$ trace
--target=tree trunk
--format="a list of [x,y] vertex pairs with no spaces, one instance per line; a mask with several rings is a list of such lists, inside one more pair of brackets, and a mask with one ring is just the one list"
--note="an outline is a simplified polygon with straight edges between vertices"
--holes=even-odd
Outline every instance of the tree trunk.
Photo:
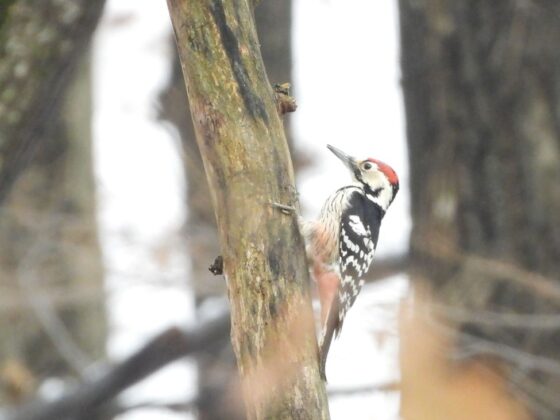
[[0,204],[4,200],[18,175],[32,159],[44,132],[53,126],[51,122],[58,112],[64,92],[72,73],[73,68],[85,49],[97,24],[104,4],[104,0],[47,0],[39,2],[31,0],[5,0],[0,7],[0,83],[0,154],[3,158],[0,162]]
[[[83,51],[100,15],[103,2],[79,1],[46,1],[37,3],[23,0],[18,0],[5,5],[0,20],[0,207],[2,216],[0,220],[0,336],[0,357],[1,403],[16,402],[33,390],[33,385],[50,376],[80,376],[93,358],[98,359],[104,352],[106,327],[104,313],[101,257],[97,241],[91,137],[91,102],[89,61]],[[77,72],[71,71],[80,62]]]
[[[556,47],[560,34],[560,5],[557,1],[521,2],[504,1],[400,0],[403,78],[409,146],[413,228],[411,245],[416,280],[423,279],[430,285],[440,304],[449,305],[437,313],[460,330],[458,354],[498,357],[504,364],[504,376],[537,418],[560,418],[560,371],[559,330],[528,325],[559,311],[560,301],[550,293],[559,288],[560,256],[560,50]],[[514,322],[503,321],[510,314],[517,315]]]
[[318,372],[317,351],[308,286],[308,273],[303,245],[295,216],[283,214],[271,206],[270,202],[297,205],[290,160],[282,125],[260,55],[251,8],[247,2],[169,0],[168,4],[176,36],[198,143],[203,159],[218,224],[219,235],[232,308],[232,340],[241,377],[248,418],[287,418],[318,419],[329,418],[325,389]]
[[[186,175],[188,216],[186,224],[186,234],[191,264],[190,283],[193,288],[197,307],[203,307],[213,298],[224,296],[226,292],[226,285],[222,278],[213,276],[207,267],[220,252],[214,215],[208,211],[212,207],[201,157],[197,146],[178,56],[174,55],[172,75],[169,84],[161,94],[162,107],[161,118],[170,121],[178,129],[184,153],[184,164]],[[259,37],[265,65],[270,80],[279,83],[291,80],[291,1],[276,2],[266,1],[258,5],[255,11],[257,29],[262,28]],[[228,384],[236,382],[235,356],[230,346],[220,347],[196,356],[199,372],[203,373],[198,376],[200,402],[197,408],[197,415],[200,420],[218,420],[231,415],[231,408],[225,397]],[[289,118],[283,122],[288,131]]]

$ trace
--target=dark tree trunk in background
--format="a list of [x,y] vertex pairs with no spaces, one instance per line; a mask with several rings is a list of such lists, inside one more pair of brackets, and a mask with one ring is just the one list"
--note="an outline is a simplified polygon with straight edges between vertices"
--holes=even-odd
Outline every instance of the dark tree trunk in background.
[[[292,83],[292,39],[291,35],[292,29],[291,19],[292,11],[292,0],[277,1],[271,0],[264,0],[259,2],[255,9],[255,17],[259,39],[261,46],[261,52],[264,63],[266,67],[269,81],[274,84],[288,82]],[[290,150],[294,150],[291,133],[289,118],[284,118],[284,124]],[[292,153],[296,170],[299,165],[298,157]]]
[[18,0],[2,3],[0,18],[0,331],[0,360],[1,402],[16,401],[32,391],[33,385],[46,377],[80,375],[91,360],[102,356],[105,345],[105,324],[101,257],[97,241],[91,135],[91,78],[87,44],[101,14],[104,1],[34,1]]
[[75,65],[83,53],[97,24],[104,4],[104,0],[48,0],[37,2],[30,0],[6,0],[1,3],[0,10],[0,151],[2,157],[0,164],[0,203],[4,200],[17,176],[32,158],[43,134],[52,128],[51,120],[56,117],[63,95]]
[[[195,294],[197,307],[203,307],[209,299],[224,297],[226,292],[226,285],[222,276],[215,277],[208,271],[208,267],[215,257],[220,254],[215,219],[206,178],[195,136],[191,118],[187,118],[190,112],[178,57],[175,53],[171,80],[161,96],[162,106],[161,118],[171,122],[178,129],[182,145],[187,184],[187,196],[188,216],[185,230],[191,262],[190,280]],[[262,54],[270,81],[275,84],[291,81],[291,1],[275,1],[267,0],[262,2],[254,9]],[[227,395],[226,388],[237,380],[237,372],[234,355],[228,342],[225,347],[216,349],[197,356],[199,371],[199,391],[202,396],[198,408],[198,418],[205,420],[214,420],[226,418],[231,411],[227,401],[222,398]],[[289,120],[285,119],[286,132],[289,138]]]
[[[451,306],[442,316],[457,323],[463,334],[460,340],[461,352],[497,356],[508,364],[504,374],[520,398],[529,404],[537,418],[560,419],[560,333],[558,328],[528,328],[534,314],[554,314],[560,310],[559,298],[545,291],[560,286],[560,50],[560,3],[555,0],[527,2],[509,1],[400,0],[403,78],[409,146],[413,228],[411,247],[416,279],[424,279],[431,285],[439,302]],[[530,315],[516,318],[519,322],[503,322],[503,312]],[[480,320],[473,315],[500,312]]]

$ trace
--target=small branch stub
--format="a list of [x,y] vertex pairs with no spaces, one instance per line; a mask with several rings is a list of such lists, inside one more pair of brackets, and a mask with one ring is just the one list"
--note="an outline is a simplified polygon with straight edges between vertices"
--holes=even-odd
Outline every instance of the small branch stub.
[[280,115],[296,111],[297,107],[296,101],[294,97],[290,96],[290,92],[291,84],[287,82],[280,84],[275,84],[274,89],[276,100],[277,108]]
[[283,214],[288,215],[292,215],[296,213],[296,208],[292,206],[282,204],[274,202],[270,202],[270,205],[274,208],[280,210]]
[[220,255],[215,258],[215,259],[213,263],[209,266],[209,270],[212,274],[216,275],[220,275],[223,274],[223,257]]

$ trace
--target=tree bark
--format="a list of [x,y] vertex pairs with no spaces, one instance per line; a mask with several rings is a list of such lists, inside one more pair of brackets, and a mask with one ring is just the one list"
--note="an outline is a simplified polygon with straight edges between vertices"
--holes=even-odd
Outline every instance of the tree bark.
[[232,340],[242,381],[248,418],[329,418],[325,389],[318,372],[317,351],[308,286],[308,273],[303,244],[295,216],[286,216],[271,206],[270,202],[297,205],[290,160],[282,125],[260,55],[252,10],[247,2],[169,0],[168,4],[176,36],[198,143],[203,159],[217,220],[226,276],[232,308]]
[[[213,298],[225,296],[226,285],[222,277],[213,276],[208,269],[209,264],[220,252],[215,218],[212,212],[207,211],[212,207],[201,157],[197,146],[184,83],[178,56],[174,55],[172,75],[161,96],[162,109],[160,118],[171,122],[178,130],[183,147],[184,165],[186,174],[188,215],[186,225],[186,238],[191,264],[189,279],[194,292],[197,307],[202,308]],[[270,81],[277,83],[291,81],[291,1],[275,2],[266,0],[255,9],[257,29],[261,28],[259,38],[264,61]],[[202,354],[196,355],[199,372],[205,372],[198,376],[200,401],[197,408],[197,415],[200,420],[217,420],[232,415],[226,396],[227,385],[237,380],[235,358],[230,344],[226,343],[225,347],[212,349]],[[289,119],[284,119],[284,125],[289,135]]]
[[[560,5],[555,0],[524,3],[501,0],[464,2],[432,0],[400,0],[403,80],[410,162],[413,228],[411,250],[416,280],[424,279],[439,300],[449,307],[438,314],[461,330],[458,352],[497,357],[506,363],[505,375],[520,398],[528,402],[536,418],[559,418],[560,375],[535,362],[542,359],[560,365],[559,330],[528,329],[524,322],[507,326],[491,317],[511,313],[527,317],[558,313],[560,301],[542,290],[542,284],[554,290],[559,287],[560,255],[560,51],[555,45],[560,35]],[[524,364],[513,354],[512,349],[524,352]],[[473,318],[485,312],[484,323]],[[457,319],[457,311],[468,316]]]

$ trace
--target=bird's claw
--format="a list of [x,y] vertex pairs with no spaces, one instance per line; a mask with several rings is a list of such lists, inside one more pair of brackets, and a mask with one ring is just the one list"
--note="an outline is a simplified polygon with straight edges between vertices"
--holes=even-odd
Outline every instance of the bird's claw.
[[270,205],[274,208],[279,209],[283,214],[290,215],[297,213],[295,207],[278,203],[276,202],[270,202]]

